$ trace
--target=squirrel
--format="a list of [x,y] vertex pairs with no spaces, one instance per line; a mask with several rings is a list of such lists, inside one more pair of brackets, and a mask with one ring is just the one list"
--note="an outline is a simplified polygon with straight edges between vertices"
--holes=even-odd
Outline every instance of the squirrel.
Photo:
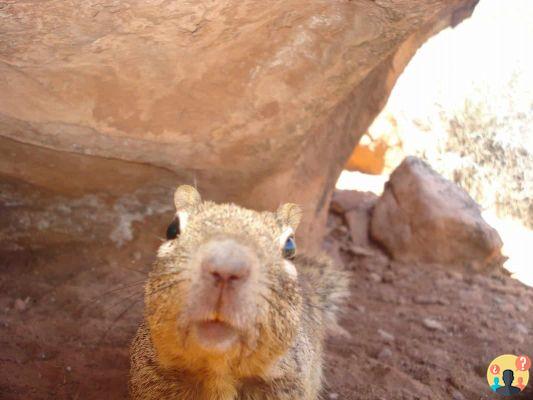
[[348,281],[346,273],[335,268],[328,256],[319,255],[312,257],[296,254],[295,232],[303,213],[298,205],[289,203],[281,205],[276,212],[259,212],[231,204],[219,204],[203,200],[195,188],[184,184],[178,187],[174,195],[176,215],[167,232],[167,239],[158,250],[156,260],[146,283],[144,322],[140,325],[130,350],[131,365],[129,388],[132,400],[178,399],[197,400],[312,400],[319,398],[322,385],[323,344],[327,334],[338,330],[337,315],[347,295]]

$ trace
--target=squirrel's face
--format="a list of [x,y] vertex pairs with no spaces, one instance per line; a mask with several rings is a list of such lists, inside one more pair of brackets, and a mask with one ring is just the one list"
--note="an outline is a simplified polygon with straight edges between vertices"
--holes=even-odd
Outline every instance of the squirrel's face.
[[185,360],[191,367],[206,368],[209,363],[230,364],[244,375],[266,367],[288,348],[299,324],[301,302],[296,269],[291,260],[295,255],[294,232],[302,214],[298,206],[286,203],[275,213],[253,211],[230,204],[215,204],[211,202],[202,202],[197,191],[189,186],[181,186],[176,190],[175,201],[177,210],[176,217],[167,232],[168,241],[160,247],[156,264],[146,289],[147,318],[159,361],[165,366],[182,365]]

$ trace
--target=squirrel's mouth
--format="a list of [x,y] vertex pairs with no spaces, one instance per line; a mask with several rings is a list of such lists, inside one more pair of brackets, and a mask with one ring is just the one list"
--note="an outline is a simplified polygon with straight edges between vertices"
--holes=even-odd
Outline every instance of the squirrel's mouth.
[[194,331],[198,344],[206,350],[217,352],[227,352],[239,339],[239,331],[231,325],[223,321],[216,319],[213,320],[209,320],[197,322],[194,325]]

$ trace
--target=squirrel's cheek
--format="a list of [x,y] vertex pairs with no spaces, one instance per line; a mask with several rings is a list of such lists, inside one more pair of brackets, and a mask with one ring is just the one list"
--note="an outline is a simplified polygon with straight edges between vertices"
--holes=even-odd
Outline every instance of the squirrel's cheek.
[[157,254],[159,258],[165,258],[171,255],[173,250],[173,243],[170,241],[163,243],[159,248]]
[[298,274],[295,265],[291,262],[287,260],[284,260],[283,262],[283,266],[285,271],[290,277],[297,278]]

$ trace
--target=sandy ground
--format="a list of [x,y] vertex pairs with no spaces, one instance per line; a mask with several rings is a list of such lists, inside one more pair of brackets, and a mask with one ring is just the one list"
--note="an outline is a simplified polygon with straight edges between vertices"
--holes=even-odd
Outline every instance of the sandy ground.
[[[142,195],[130,202],[101,195],[84,199],[73,206],[68,199],[5,179],[0,181],[0,399],[122,399],[127,397],[128,345],[142,316],[142,286],[154,255],[171,217],[172,211],[142,213],[138,209]],[[327,242],[346,269],[352,272],[352,295],[342,325],[351,335],[328,340],[325,399],[495,399],[486,383],[486,367],[492,359],[503,353],[533,353],[533,290],[502,274],[486,276],[437,265],[403,265],[392,262],[377,249],[354,249],[340,218],[332,215]],[[518,398],[533,399],[533,383]]]

